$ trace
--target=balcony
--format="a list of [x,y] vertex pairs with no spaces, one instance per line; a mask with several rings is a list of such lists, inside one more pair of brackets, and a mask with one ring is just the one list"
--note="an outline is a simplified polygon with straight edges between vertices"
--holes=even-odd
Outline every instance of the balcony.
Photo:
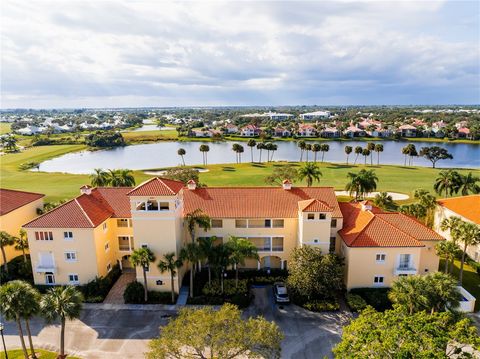
[[396,268],[395,267],[394,273],[396,276],[401,275],[413,275],[417,274],[417,269],[410,267],[400,266]]
[[56,266],[53,264],[46,264],[40,263],[35,266],[35,269],[37,273],[44,273],[48,272],[55,273],[56,271]]
[[131,251],[131,249],[129,245],[119,244],[119,250],[122,251]]

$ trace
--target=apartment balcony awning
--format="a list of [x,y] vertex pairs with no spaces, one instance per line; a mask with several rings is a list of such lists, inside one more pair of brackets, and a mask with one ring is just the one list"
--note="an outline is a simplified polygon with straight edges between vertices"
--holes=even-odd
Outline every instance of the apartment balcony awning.
[[36,266],[35,269],[37,273],[45,273],[49,272],[54,273],[56,272],[56,268],[55,265],[47,264],[40,264]]
[[398,276],[399,275],[414,275],[418,273],[417,269],[413,268],[396,267],[394,271],[394,274]]

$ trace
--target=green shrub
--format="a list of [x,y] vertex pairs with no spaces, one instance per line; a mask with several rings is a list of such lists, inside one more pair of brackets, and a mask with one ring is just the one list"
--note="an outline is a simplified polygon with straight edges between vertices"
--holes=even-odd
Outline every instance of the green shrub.
[[225,300],[225,302],[228,302],[237,305],[238,307],[242,309],[248,307],[250,304],[252,298],[250,295],[246,294],[235,294],[230,298]]
[[38,163],[40,162],[35,162],[31,161],[33,162],[28,162],[20,164],[19,167],[20,170],[28,170],[33,168],[37,168],[38,169],[40,164]]
[[187,303],[191,305],[221,305],[224,303],[224,299],[220,297],[197,296],[197,297],[192,298],[188,297]]
[[209,285],[208,283],[203,287],[202,291],[203,295],[208,296],[214,297],[227,296],[227,297],[236,295],[237,294],[248,294],[248,281],[244,279],[243,280],[239,280],[238,284],[238,288],[235,287],[235,279],[225,279],[224,284],[223,295],[221,289],[221,284],[219,280],[213,280]]
[[126,288],[123,295],[125,303],[132,304],[143,304],[145,303],[144,298],[144,287],[142,283],[136,281],[132,281],[134,282],[129,283]]
[[[171,293],[170,291],[166,292],[152,291],[148,291],[148,302],[146,303],[153,304],[172,304]],[[179,295],[175,294],[175,302],[176,300],[178,296]]]
[[287,277],[281,276],[258,276],[250,279],[250,283],[253,284],[261,284],[259,285],[266,284],[272,284],[276,282],[284,282],[286,278]]
[[333,299],[329,301],[325,300],[315,300],[307,302],[302,305],[305,309],[315,312],[333,311],[337,311],[340,307],[338,302]]
[[89,298],[93,298],[97,300],[99,299],[95,297],[100,297],[103,299],[101,301],[95,301],[94,303],[102,302],[104,298],[108,295],[108,293],[121,274],[121,270],[118,264],[113,266],[110,272],[104,277],[97,277],[93,280],[89,282],[84,285],[78,287],[86,299],[86,302],[91,302]]
[[24,261],[23,255],[18,256],[12,259],[8,263],[8,267],[9,271],[8,275],[4,270],[3,264],[0,268],[0,283],[5,283],[12,280],[23,280],[33,284],[33,277],[31,264],[30,259],[30,254],[26,254],[27,260],[26,264]]
[[367,304],[372,306],[378,311],[383,311],[392,308],[392,304],[388,298],[388,293],[391,288],[355,288],[350,290],[350,294],[355,294],[361,296],[365,300]]
[[349,294],[351,293],[347,294],[346,299],[348,305],[352,311],[357,312],[363,310],[367,305],[366,301],[359,295],[355,294]]
[[85,299],[85,302],[90,303],[101,303],[103,302],[105,298],[101,296],[93,296]]

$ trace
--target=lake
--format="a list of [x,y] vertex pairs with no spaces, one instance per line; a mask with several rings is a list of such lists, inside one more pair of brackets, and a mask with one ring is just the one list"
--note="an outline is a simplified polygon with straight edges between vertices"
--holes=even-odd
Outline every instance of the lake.
[[[112,169],[119,168],[126,168],[134,170],[170,167],[181,164],[181,158],[177,154],[177,149],[182,148],[186,149],[185,161],[187,165],[202,165],[202,153],[198,150],[202,142],[162,142],[150,144],[141,144],[105,150],[76,152],[60,156],[44,162],[40,164],[40,170],[47,172],[63,172],[79,174],[85,174],[92,173],[94,168]],[[383,141],[384,150],[380,155],[380,164],[404,165],[404,157],[401,153],[401,149],[408,143],[414,143],[418,152],[421,147],[434,145],[444,147],[454,156],[454,160],[444,160],[437,162],[437,167],[480,168],[480,144],[462,144],[419,142],[407,142]],[[233,142],[203,142],[211,148],[208,154],[208,164],[229,163],[235,163],[236,154],[231,150]],[[325,161],[343,163],[347,160],[344,151],[345,145],[366,147],[366,142],[358,141],[321,141],[329,144],[330,150],[325,153]],[[300,157],[300,151],[295,142],[291,141],[277,142],[278,150],[274,153],[273,160],[299,161]],[[251,162],[251,157],[250,147],[244,142],[240,142],[246,150],[242,155],[242,162]],[[431,163],[427,160],[422,158],[414,158],[414,165],[431,167]],[[259,161],[259,151],[254,148],[254,160]],[[267,151],[262,151],[262,161],[266,160]],[[360,154],[357,163],[364,163],[364,158]],[[377,160],[377,153],[373,152],[373,159],[375,165]],[[353,163],[355,156],[352,152],[349,163]],[[322,152],[318,152],[316,160],[320,161]],[[308,159],[313,159],[313,155],[310,151]]]

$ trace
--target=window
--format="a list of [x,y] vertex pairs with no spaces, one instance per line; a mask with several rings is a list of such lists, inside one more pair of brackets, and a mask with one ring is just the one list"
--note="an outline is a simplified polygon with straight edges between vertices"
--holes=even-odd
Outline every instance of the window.
[[106,242],[104,248],[105,248],[105,252],[108,252],[109,250],[109,242]]
[[283,251],[283,237],[272,237],[272,251]]
[[70,274],[68,275],[69,281],[72,284],[77,284],[79,283],[79,279],[78,274]]
[[312,213],[308,213],[307,215],[307,219],[310,220],[314,220],[315,218],[314,214]]
[[130,227],[130,221],[132,220],[126,219],[117,219],[117,227]]
[[65,252],[65,260],[68,261],[76,261],[77,259],[76,252],[72,251],[68,251],[70,252]]
[[320,221],[321,220],[325,220],[327,217],[325,213],[320,213],[319,216]]
[[73,238],[73,232],[69,231],[65,231],[67,232],[64,232],[64,239],[67,240],[72,240]]
[[267,228],[271,228],[271,219],[265,219],[264,223],[264,227]]
[[[128,236],[119,236],[118,238],[119,246],[119,250],[122,251],[127,251],[131,250],[130,245],[130,237]],[[133,245],[132,246],[133,248]]]
[[107,272],[110,272],[112,268],[111,263],[108,263],[106,269],[107,267]]
[[145,202],[137,202],[136,205],[136,210],[139,211],[146,211],[146,207]]
[[223,226],[223,220],[221,219],[212,219],[211,222],[211,227],[214,228],[222,228]]
[[374,279],[374,284],[377,285],[382,285],[384,282],[384,277],[382,276],[375,276]]
[[284,219],[273,219],[272,221],[273,225],[273,228],[283,228],[284,226]]
[[54,285],[55,283],[55,278],[53,273],[49,272],[48,272],[46,273],[45,274],[45,283],[48,285]]
[[313,243],[317,244],[319,241],[319,239],[313,239]]
[[410,266],[410,254],[400,254],[399,261],[399,269],[408,269]]
[[266,223],[266,220],[260,219],[249,219],[248,222],[248,228],[264,228]]
[[106,231],[107,229],[107,224],[105,221],[102,226],[103,230]]
[[35,232],[35,236],[36,240],[53,240],[53,234],[52,232],[48,232],[44,231],[46,232]]
[[159,206],[158,201],[154,200],[148,200],[146,203],[146,210],[149,211],[157,211],[159,210]]
[[333,253],[335,252],[336,244],[336,238],[337,237],[333,236],[331,238],[330,236],[329,249],[329,253]]
[[331,222],[331,228],[336,228],[337,226],[337,219],[332,219]]
[[163,211],[168,211],[169,209],[169,203],[167,202],[160,202],[160,210]]
[[236,218],[235,223],[236,228],[247,228],[247,220],[245,219],[237,219]]
[[148,245],[146,244],[142,244],[141,247],[144,248],[148,248]]
[[384,263],[386,258],[386,254],[376,254],[376,262],[379,263]]

